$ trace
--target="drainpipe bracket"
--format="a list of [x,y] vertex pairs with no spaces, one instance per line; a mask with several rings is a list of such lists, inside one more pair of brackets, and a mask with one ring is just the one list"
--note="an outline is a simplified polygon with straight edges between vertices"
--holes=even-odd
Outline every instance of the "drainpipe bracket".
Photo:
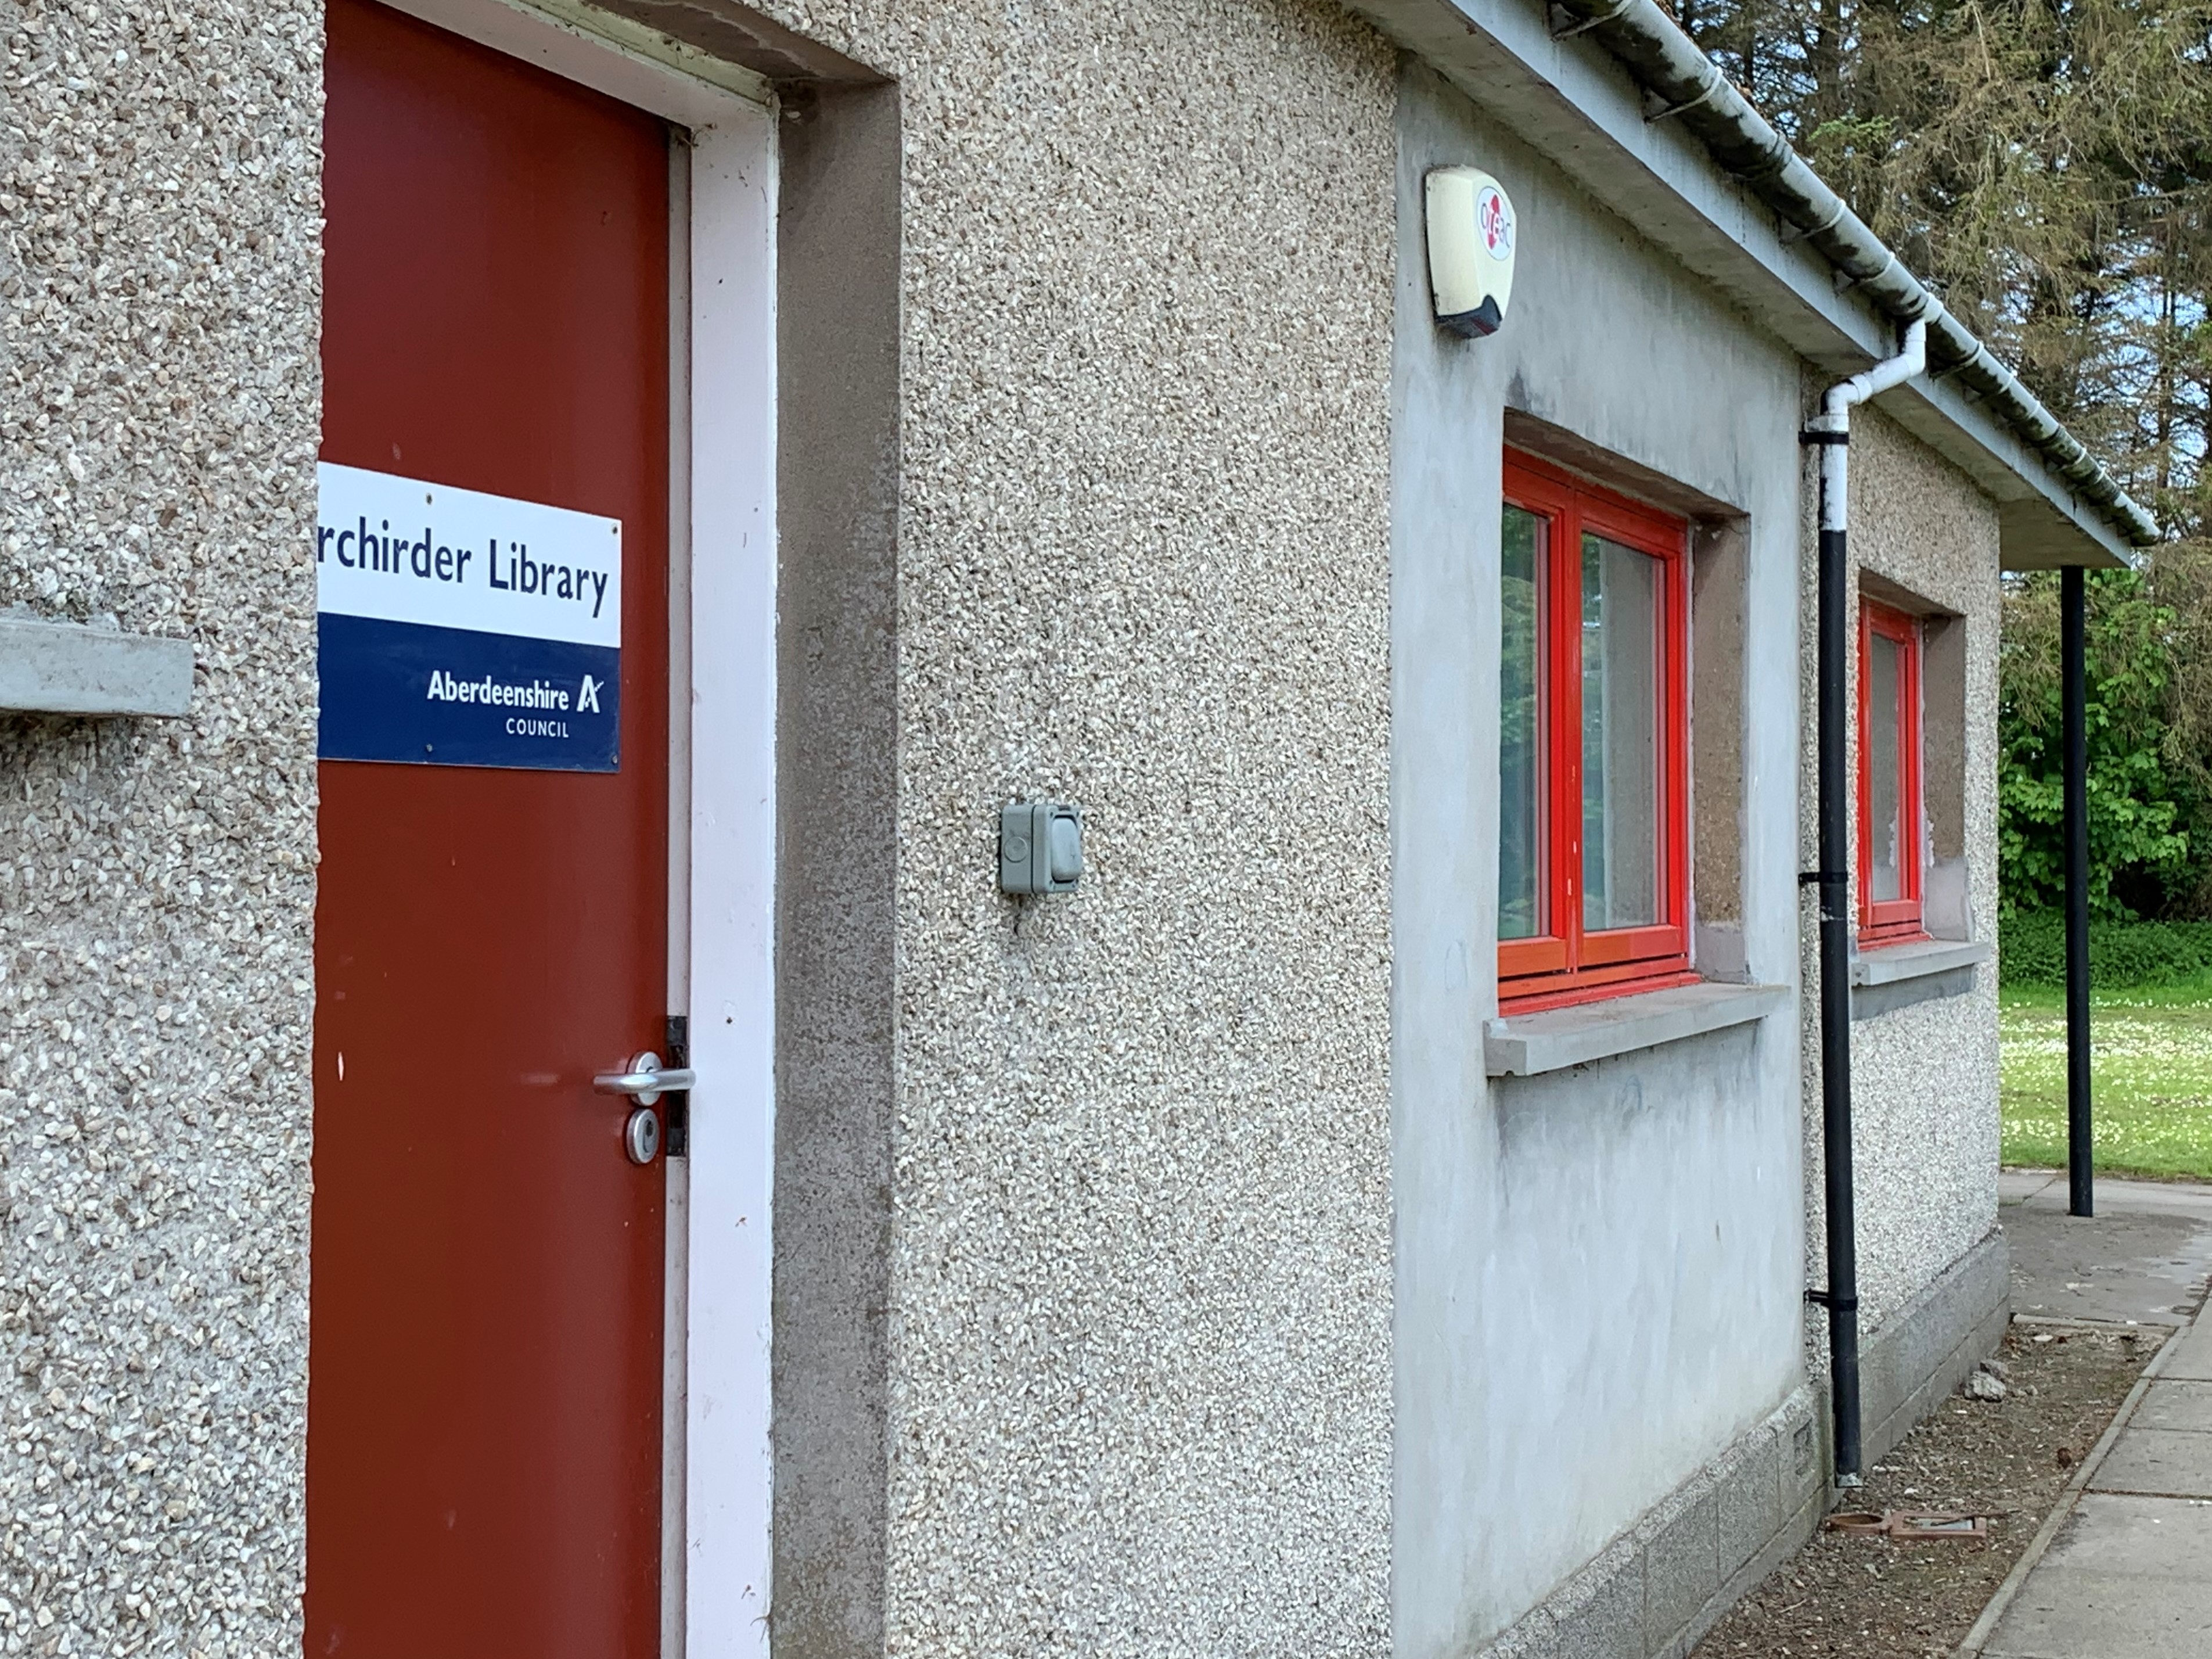
[[1799,873],[1798,881],[1800,887],[1817,887],[1820,890],[1820,919],[1824,922],[1831,920],[1850,921],[1848,894],[1849,877],[1842,872],[1803,871]]
[[1811,226],[1802,228],[1784,220],[1778,232],[1779,241],[1785,246],[1831,232],[1841,223],[1848,210],[1848,205],[1838,198],[1834,210],[1825,219]]
[[1717,79],[1695,96],[1677,103],[1668,104],[1662,99],[1647,95],[1644,101],[1644,118],[1647,124],[1653,124],[1686,112],[1709,101],[1724,82]]
[[1548,7],[1550,32],[1554,40],[1563,40],[1598,27],[1614,20],[1629,9],[1634,0],[1617,0],[1616,3],[1604,12],[1585,18],[1577,18],[1565,7],[1556,3]]

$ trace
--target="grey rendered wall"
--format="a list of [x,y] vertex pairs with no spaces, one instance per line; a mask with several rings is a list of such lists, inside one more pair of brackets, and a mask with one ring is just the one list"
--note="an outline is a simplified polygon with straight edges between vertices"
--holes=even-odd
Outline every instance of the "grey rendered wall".
[[319,7],[276,2],[252,7],[0,5],[0,606],[191,638],[197,660],[191,714],[174,723],[0,718],[0,1644],[11,1654],[152,1652],[254,1656],[298,1650],[302,1568],[316,717],[311,523],[318,418]]
[[[1394,520],[1394,643],[1398,1420],[1394,1593],[1399,1654],[1421,1659],[1478,1648],[1776,1412],[1800,1377],[1802,1199],[1796,1031],[1786,1018],[1565,1073],[1493,1086],[1484,1077],[1481,1027],[1494,1009],[1498,473],[1505,410],[1519,409],[1742,514],[1747,630],[1740,723],[1693,721],[1694,742],[1741,743],[1747,798],[1740,852],[1745,957],[1753,979],[1796,980],[1796,705],[1756,689],[1795,681],[1798,368],[1672,265],[1422,68],[1408,66],[1401,81]],[[1448,341],[1429,321],[1419,192],[1428,166],[1485,165],[1505,183],[1521,217],[1515,299],[1505,328],[1486,342]]]
[[[1990,1235],[1997,1223],[1998,1088],[1996,974],[1991,962],[1942,983],[1950,992],[1854,1021],[1852,1042],[1855,1167],[1863,1329],[1875,1333]],[[1936,815],[1936,849],[1940,857],[1962,835],[1967,937],[1995,940],[1996,901],[1996,697],[2000,554],[1996,507],[1965,478],[1875,408],[1854,416],[1850,547],[1858,581],[1888,588],[1890,599],[1951,613],[1964,630],[1963,683],[1927,686],[1931,758],[1943,723],[1957,725],[1958,772],[1931,765],[1926,787]],[[1825,1210],[1822,1188],[1817,1022],[1808,1022],[1804,1057],[1808,1283],[1825,1283]],[[1802,822],[1808,839],[1815,826],[1808,749]],[[1804,973],[1817,985],[1814,930],[1808,915]],[[1826,1371],[1825,1338],[1808,1349],[1814,1369]],[[1806,594],[1813,592],[1809,531]]]
[[[1389,1645],[1390,1301],[1388,515],[1392,58],[1376,37],[1321,2],[994,4],[863,3],[771,7],[776,25],[896,78],[902,135],[898,304],[902,314],[896,570],[895,1072],[882,1199],[854,1225],[887,1224],[882,1648],[900,1654],[1028,1654],[1052,1645],[1141,1653],[1382,1654]],[[1006,799],[1049,793],[1085,808],[1088,870],[1074,895],[1017,904],[995,891],[995,815]],[[804,1613],[805,1651],[872,1651],[866,1564],[819,1580]],[[696,39],[737,15],[690,4],[642,10]],[[778,1542],[816,1495],[779,1467]]]

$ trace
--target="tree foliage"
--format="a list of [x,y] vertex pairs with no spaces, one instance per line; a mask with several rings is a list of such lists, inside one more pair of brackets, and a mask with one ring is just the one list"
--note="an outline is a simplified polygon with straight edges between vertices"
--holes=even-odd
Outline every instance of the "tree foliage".
[[[2085,655],[2089,669],[2085,723],[2092,909],[2115,920],[2167,908],[2166,894],[2188,881],[2197,800],[2167,759],[2172,680],[2164,642],[2173,636],[2177,619],[2144,578],[2118,572],[2093,576]],[[2009,595],[2001,661],[1999,842],[2001,886],[2008,907],[2033,909],[2059,905],[2063,894],[2062,744],[2057,582],[2046,575],[2021,582]]]
[[[2106,915],[2212,916],[2212,0],[1678,0],[1682,23],[1854,207],[2166,525],[2169,537],[2142,572],[2091,578],[2089,738],[2093,902]],[[2055,901],[2060,876],[2056,581],[2038,576],[2008,587],[2002,666],[2002,870],[2008,908]]]

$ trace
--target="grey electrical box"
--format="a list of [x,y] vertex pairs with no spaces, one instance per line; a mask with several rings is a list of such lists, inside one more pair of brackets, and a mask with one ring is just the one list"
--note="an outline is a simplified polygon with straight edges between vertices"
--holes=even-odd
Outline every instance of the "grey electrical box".
[[1003,892],[1019,894],[1066,892],[1077,887],[1082,870],[1081,821],[1078,808],[1064,803],[1038,802],[1011,803],[1002,808],[1000,835],[1000,881]]

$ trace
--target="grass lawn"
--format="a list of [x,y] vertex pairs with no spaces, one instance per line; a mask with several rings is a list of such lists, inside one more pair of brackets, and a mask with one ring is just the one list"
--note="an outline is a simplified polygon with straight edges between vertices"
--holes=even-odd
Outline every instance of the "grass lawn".
[[[2094,993],[2092,1010],[2093,1097],[2098,1169],[2113,1173],[2212,1179],[2212,983],[2166,990]],[[2066,1046],[2063,992],[2008,988],[2001,995],[2002,1156],[2005,1163],[2063,1168],[2067,1162]]]

